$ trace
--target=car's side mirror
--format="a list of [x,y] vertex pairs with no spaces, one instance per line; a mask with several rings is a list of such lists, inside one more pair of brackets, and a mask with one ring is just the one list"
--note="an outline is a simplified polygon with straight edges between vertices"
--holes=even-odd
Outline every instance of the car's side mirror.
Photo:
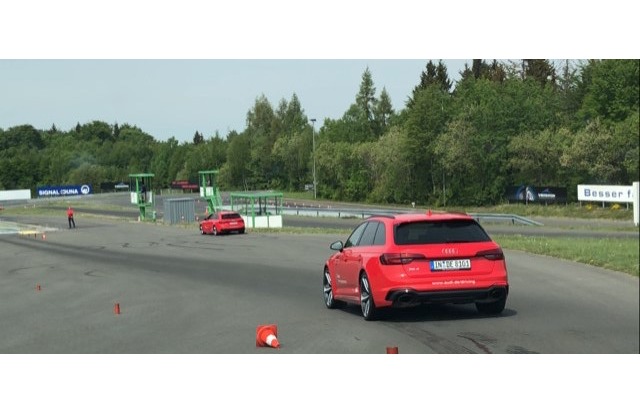
[[342,241],[336,241],[331,244],[330,247],[331,250],[340,251],[340,252],[343,250],[344,246]]

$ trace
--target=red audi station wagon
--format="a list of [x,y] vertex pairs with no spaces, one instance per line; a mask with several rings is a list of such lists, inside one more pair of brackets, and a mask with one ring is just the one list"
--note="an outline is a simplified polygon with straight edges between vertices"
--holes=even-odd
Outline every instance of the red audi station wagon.
[[241,234],[245,232],[245,224],[243,218],[238,213],[231,211],[218,211],[207,216],[199,225],[199,230],[202,235],[209,234],[217,235],[232,232],[236,232]]
[[325,263],[323,280],[324,302],[330,310],[348,303],[359,304],[365,320],[373,320],[380,314],[380,310],[387,307],[407,307],[433,303],[474,303],[479,312],[489,314],[500,314],[505,306],[509,289],[507,269],[503,251],[472,216],[461,213],[437,213],[429,211],[422,214],[397,214],[386,216],[372,216],[355,228],[345,243],[338,240],[329,246],[335,252]]

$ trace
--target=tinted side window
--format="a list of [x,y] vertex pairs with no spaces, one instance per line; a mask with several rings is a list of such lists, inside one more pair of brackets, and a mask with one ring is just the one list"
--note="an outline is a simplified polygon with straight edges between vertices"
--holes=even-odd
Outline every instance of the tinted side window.
[[345,243],[344,248],[352,247],[358,244],[358,242],[368,222],[364,222],[355,229],[354,230]]
[[374,240],[376,232],[378,228],[379,224],[378,222],[372,221],[366,227],[358,243],[358,246],[369,246],[374,244]]
[[474,220],[452,219],[454,220],[412,222],[398,225],[395,230],[395,243],[399,245],[420,244],[453,243],[480,242],[491,240],[482,227]]
[[386,242],[385,225],[383,222],[379,222],[377,230],[374,239],[373,244],[376,245],[385,245]]

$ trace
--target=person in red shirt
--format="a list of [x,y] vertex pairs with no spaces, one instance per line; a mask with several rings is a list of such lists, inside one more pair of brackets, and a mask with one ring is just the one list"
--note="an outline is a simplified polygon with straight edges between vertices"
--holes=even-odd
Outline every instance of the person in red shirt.
[[73,225],[73,229],[74,228],[76,227],[74,217],[74,212],[71,206],[69,206],[67,210],[67,214],[69,227],[71,229]]

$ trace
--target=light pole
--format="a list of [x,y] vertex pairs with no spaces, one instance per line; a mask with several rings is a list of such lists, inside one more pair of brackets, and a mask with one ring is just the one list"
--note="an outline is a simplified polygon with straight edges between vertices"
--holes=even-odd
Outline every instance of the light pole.
[[316,118],[309,119],[312,123],[312,133],[313,155],[313,184],[314,194],[314,198],[315,200],[317,196],[317,192],[316,185],[317,185],[316,178],[316,166],[315,145],[315,124]]

